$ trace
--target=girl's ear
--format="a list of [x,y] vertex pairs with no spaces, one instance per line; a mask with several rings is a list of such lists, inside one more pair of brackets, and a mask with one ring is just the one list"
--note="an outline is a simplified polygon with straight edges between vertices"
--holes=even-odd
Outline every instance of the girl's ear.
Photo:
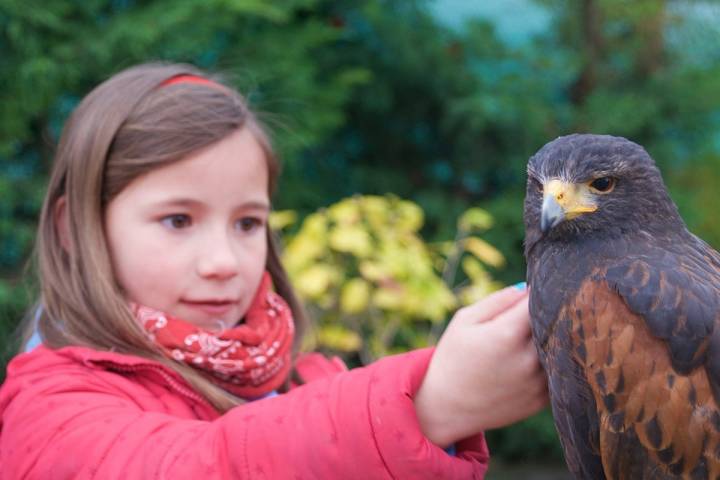
[[68,211],[67,206],[67,200],[65,194],[56,201],[54,208],[54,219],[55,225],[61,245],[68,255],[70,254],[72,245],[71,241]]

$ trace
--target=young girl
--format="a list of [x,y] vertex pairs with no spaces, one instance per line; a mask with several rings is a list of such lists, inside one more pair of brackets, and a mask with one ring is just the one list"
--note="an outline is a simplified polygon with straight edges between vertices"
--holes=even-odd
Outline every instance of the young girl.
[[515,422],[541,409],[546,403],[545,382],[530,340],[526,291],[509,288],[457,313],[437,347],[389,357],[364,368],[348,371],[338,359],[328,360],[318,354],[297,354],[305,319],[283,269],[267,221],[279,169],[266,134],[237,92],[188,65],[149,64],[127,69],[97,87],[80,104],[67,123],[60,142],[39,225],[37,255],[42,290],[37,313],[27,329],[38,332],[43,343],[11,361],[0,394],[0,478],[91,478],[394,479],[483,478],[489,457],[481,431]]

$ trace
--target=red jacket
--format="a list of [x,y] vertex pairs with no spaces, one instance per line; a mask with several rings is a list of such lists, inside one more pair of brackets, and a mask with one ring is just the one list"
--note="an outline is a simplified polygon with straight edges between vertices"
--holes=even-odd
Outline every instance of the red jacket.
[[433,350],[429,349],[388,357],[369,366],[349,371],[317,354],[306,355],[298,364],[298,371],[309,382],[282,395],[237,406],[221,416],[178,375],[160,364],[145,359],[73,346],[54,351],[41,346],[29,353],[17,356],[8,366],[7,378],[0,391],[0,479],[166,479],[344,479],[482,479],[487,468],[488,452],[482,434],[458,443],[456,456],[451,456],[427,440],[420,431],[412,399],[426,371]]

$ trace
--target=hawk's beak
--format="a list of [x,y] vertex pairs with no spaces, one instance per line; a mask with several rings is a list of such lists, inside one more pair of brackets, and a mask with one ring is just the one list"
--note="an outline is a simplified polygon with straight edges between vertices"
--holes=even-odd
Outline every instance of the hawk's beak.
[[541,231],[545,233],[563,221],[574,218],[582,214],[596,211],[597,207],[592,200],[590,192],[587,186],[583,184],[575,184],[553,179],[544,185],[543,192],[543,200],[541,218]]
[[565,213],[562,207],[552,195],[544,195],[542,208],[541,221],[541,230],[544,234],[549,230],[554,227],[565,219]]

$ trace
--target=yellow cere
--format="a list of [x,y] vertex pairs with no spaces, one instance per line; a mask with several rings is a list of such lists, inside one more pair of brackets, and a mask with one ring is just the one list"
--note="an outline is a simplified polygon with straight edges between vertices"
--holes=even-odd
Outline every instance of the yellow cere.
[[558,179],[552,179],[544,185],[544,196],[552,196],[555,200],[564,210],[566,219],[572,219],[582,214],[596,211],[598,207],[592,199],[592,194],[587,185],[565,182]]

